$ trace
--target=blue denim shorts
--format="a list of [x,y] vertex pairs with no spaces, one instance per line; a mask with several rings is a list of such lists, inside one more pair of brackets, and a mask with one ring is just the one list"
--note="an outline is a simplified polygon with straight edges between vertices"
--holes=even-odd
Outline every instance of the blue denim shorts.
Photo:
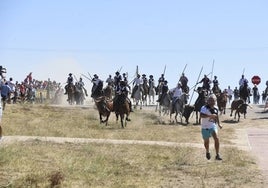
[[216,127],[205,129],[201,129],[203,139],[207,139],[211,137],[213,132],[216,132],[217,134],[217,127],[215,126]]

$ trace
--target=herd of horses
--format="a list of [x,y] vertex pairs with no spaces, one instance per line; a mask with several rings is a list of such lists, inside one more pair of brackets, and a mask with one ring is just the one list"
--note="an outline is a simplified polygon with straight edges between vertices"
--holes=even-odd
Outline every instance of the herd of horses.
[[[169,93],[163,96],[161,103],[154,104],[156,94],[154,86],[151,88],[140,85],[136,91],[132,96],[133,105],[135,110],[138,106],[141,110],[143,106],[152,105],[156,106],[155,110],[158,111],[160,116],[165,115],[170,115],[170,120],[171,122],[173,113],[176,123],[179,123],[183,124],[183,116],[185,119],[186,124],[188,124],[190,115],[195,111],[196,120],[195,124],[200,124],[201,120],[199,112],[202,106],[206,104],[207,96],[212,92],[216,95],[217,99],[217,105],[219,109],[220,114],[225,114],[227,102],[229,101],[227,92],[222,92],[220,89],[211,91],[208,91],[199,86],[195,91],[198,95],[198,96],[193,105],[187,104],[189,97],[189,93],[183,93],[179,99],[172,103],[172,93]],[[120,116],[121,127],[123,128],[127,126],[127,121],[130,121],[129,117],[130,113],[130,109],[129,105],[127,101],[127,95],[120,95],[115,99],[112,86],[107,85],[100,96],[94,97],[95,104],[97,108],[99,113],[100,123],[108,124],[108,120],[111,112],[115,112],[117,122]],[[240,89],[239,97],[246,102],[250,95],[250,91],[246,85]],[[180,118],[180,122],[178,120],[178,115]],[[105,121],[102,117],[106,117]]]

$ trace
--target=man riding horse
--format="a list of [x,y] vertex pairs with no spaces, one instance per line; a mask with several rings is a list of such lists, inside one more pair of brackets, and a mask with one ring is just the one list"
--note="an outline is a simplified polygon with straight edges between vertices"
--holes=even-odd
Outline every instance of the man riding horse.
[[161,88],[162,88],[159,94],[159,99],[156,101],[159,102],[160,105],[162,105],[162,100],[165,96],[165,94],[166,96],[169,90],[168,83],[167,85],[168,81],[166,80],[165,79],[164,83]]
[[74,99],[74,94],[75,90],[74,86],[75,88],[73,81],[74,81],[72,75],[72,73],[69,73],[69,77],[67,79],[67,85],[65,85],[65,93],[63,94],[67,95],[68,93],[68,97],[67,102],[68,100],[70,104],[72,104]]
[[187,84],[188,84],[188,79],[185,75],[183,72],[179,80],[180,84],[181,82],[181,87],[182,91],[188,94],[189,92],[189,88]]
[[247,100],[249,104],[250,102],[250,88],[248,86],[248,81],[246,80],[245,79],[243,85],[240,86],[239,90],[239,94],[240,98],[244,100],[246,102]]
[[203,84],[202,88],[208,92],[210,92],[210,86],[211,80],[206,76],[208,75],[203,75],[205,76],[201,79],[202,80],[197,83],[203,83]]
[[159,77],[158,82],[158,84],[156,88],[156,95],[160,95],[160,91],[161,93],[160,89],[161,90],[160,88],[163,84],[165,80],[164,74],[161,74],[161,77]]
[[[134,111],[132,109],[132,105],[130,99],[129,100],[128,95],[129,91],[127,86],[125,82],[126,81],[121,80],[119,84],[116,88],[115,96],[113,100],[114,102],[114,109],[116,113],[119,109],[116,109],[121,105],[119,104],[125,102],[120,100],[126,100],[129,106],[130,112]],[[127,117],[126,121],[130,121],[131,120]]]
[[98,75],[96,74],[92,75],[95,77],[92,79],[93,87],[92,85],[91,96],[92,98],[96,98],[102,95],[103,83],[103,81],[99,79]]
[[221,89],[219,87],[219,83],[217,77],[218,76],[214,76],[213,85],[212,90],[213,92],[216,96],[221,93]]
[[131,98],[134,98],[135,92],[138,90],[139,86],[141,90],[144,88],[141,87],[143,83],[143,80],[141,79],[139,74],[136,75],[138,76],[134,79],[133,84],[134,87],[133,88]]
[[170,90],[170,92],[172,95],[172,101],[171,110],[170,114],[174,113],[174,107],[177,100],[180,99],[181,96],[183,91],[182,90],[181,86],[183,85],[179,82],[177,85],[178,86]]
[[65,85],[65,93],[64,94],[66,95],[69,88],[72,87],[73,87],[74,84],[73,81],[72,73],[69,73],[69,75],[67,79],[67,85]]

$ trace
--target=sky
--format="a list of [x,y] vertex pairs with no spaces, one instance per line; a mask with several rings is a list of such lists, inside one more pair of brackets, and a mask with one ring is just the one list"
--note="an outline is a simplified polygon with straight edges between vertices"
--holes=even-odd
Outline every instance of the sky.
[[[67,80],[68,74],[73,73],[78,79],[82,74],[87,75],[98,74],[102,80],[106,80],[109,74],[114,76],[116,71],[127,72],[130,80],[134,78],[137,65],[140,74],[153,75],[156,81],[163,72],[170,88],[175,87],[183,70],[189,81],[189,85],[191,89],[206,73],[210,77],[216,75],[222,89],[237,86],[242,74],[250,81],[253,76],[257,75],[261,77],[261,82],[258,86],[261,92],[265,89],[268,78],[268,67],[267,63],[268,57],[268,0],[227,0],[223,1],[207,0],[124,0],[101,0],[97,1],[87,0],[24,0],[0,0],[0,64],[7,69],[7,78],[12,77],[16,81],[22,81],[29,72],[33,72],[33,77],[39,80],[55,80],[64,84]],[[87,88],[92,88],[92,83],[83,76]]]

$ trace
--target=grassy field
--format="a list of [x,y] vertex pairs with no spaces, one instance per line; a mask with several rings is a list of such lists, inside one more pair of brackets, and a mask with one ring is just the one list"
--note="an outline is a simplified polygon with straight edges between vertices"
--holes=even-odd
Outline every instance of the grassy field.
[[[250,154],[235,147],[225,147],[220,149],[224,160],[220,162],[214,160],[206,161],[203,148],[183,147],[170,147],[155,145],[128,145],[104,143],[100,144],[94,143],[87,144],[83,143],[67,143],[57,144],[53,142],[43,142],[37,139],[31,141],[0,144],[0,187],[144,187],[254,187],[264,187],[262,177],[254,158]],[[138,110],[131,114],[131,120],[125,129],[121,129],[120,124],[116,122],[113,113],[107,126],[99,123],[97,110],[92,107],[65,107],[42,105],[21,105],[8,105],[3,115],[3,134],[7,136],[16,135],[85,138],[155,141],[163,141],[183,143],[195,143],[202,144],[200,132],[200,126],[192,125],[185,126],[170,124],[167,117],[159,117],[153,108]],[[220,135],[221,143],[231,145],[233,144],[232,140],[235,136],[234,126],[225,126]]]

